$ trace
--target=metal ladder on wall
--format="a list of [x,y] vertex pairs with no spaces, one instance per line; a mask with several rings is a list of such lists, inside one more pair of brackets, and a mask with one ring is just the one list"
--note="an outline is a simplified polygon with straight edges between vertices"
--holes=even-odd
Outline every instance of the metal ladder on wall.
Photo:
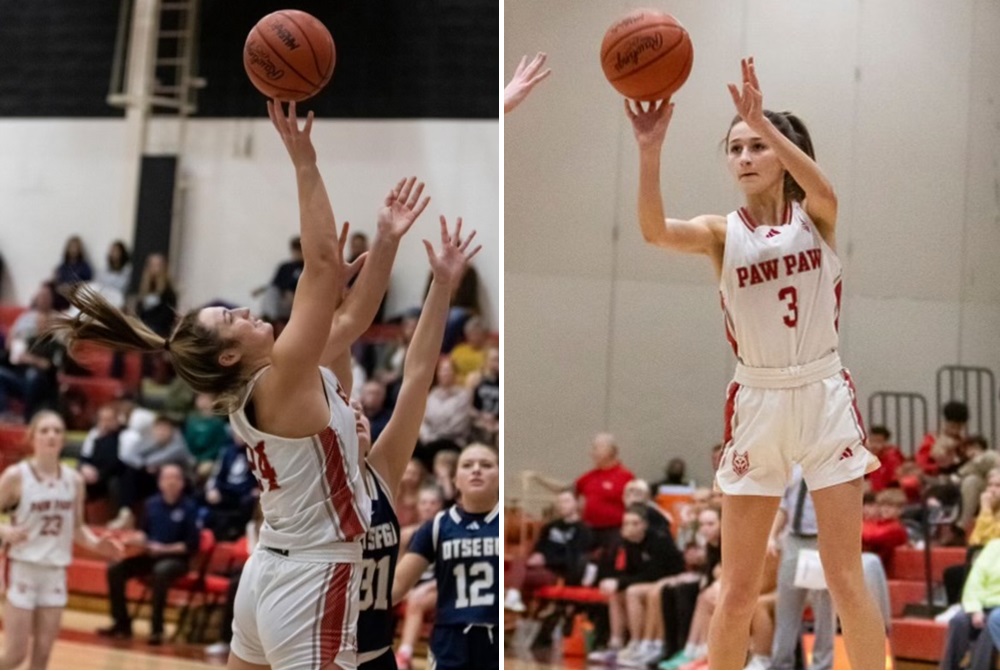
[[[155,71],[152,94],[147,100],[153,108],[174,110],[183,118],[196,112],[196,98],[197,90],[206,86],[206,81],[196,75],[197,65],[198,16],[199,0],[167,0],[160,3],[156,28]],[[107,100],[110,105],[125,108],[135,102],[126,87],[126,67],[133,0],[122,0],[111,79]]]

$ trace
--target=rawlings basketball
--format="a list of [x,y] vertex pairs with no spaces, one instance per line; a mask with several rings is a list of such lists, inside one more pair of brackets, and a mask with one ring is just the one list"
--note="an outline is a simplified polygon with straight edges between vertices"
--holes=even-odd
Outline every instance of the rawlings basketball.
[[243,55],[245,69],[253,85],[266,96],[286,101],[301,101],[315,96],[329,81],[332,76],[336,59],[336,50],[331,34],[319,20],[307,13],[297,10],[281,10],[264,16],[250,32],[245,43]]
[[693,62],[693,47],[687,31],[673,16],[655,10],[640,9],[631,12],[611,26],[605,34],[601,48],[601,63],[605,76],[615,89],[631,100],[651,101],[668,98],[681,87],[689,76]]

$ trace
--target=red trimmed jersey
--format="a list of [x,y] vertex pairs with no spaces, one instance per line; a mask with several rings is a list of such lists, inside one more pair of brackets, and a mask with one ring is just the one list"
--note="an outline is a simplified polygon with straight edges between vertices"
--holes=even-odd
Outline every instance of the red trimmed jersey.
[[55,478],[43,478],[27,459],[13,466],[21,472],[21,496],[11,522],[29,532],[27,540],[10,547],[7,554],[12,559],[49,567],[65,567],[71,563],[75,529],[75,507],[77,487],[74,471],[63,464],[59,464],[59,476]]
[[728,339],[741,363],[751,367],[781,368],[809,363],[838,350],[838,328],[842,266],[836,254],[823,239],[799,203],[786,204],[782,226],[758,226],[745,207],[728,215],[725,249],[720,284],[720,289]]
[[233,430],[247,443],[248,461],[260,485],[260,502],[264,518],[259,538],[260,545],[285,550],[302,550],[332,543],[358,540],[369,528],[371,516],[371,500],[362,474],[354,414],[338,381],[329,369],[319,366],[330,411],[330,422],[321,433],[303,438],[285,438],[261,432],[252,425],[246,416],[246,404],[264,368],[248,384],[239,409],[230,415]]

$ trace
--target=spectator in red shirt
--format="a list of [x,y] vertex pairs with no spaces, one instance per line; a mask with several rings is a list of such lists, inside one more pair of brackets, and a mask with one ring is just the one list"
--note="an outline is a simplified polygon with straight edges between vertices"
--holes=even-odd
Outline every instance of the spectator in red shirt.
[[969,415],[968,406],[964,403],[950,400],[942,409],[943,420],[940,426],[938,434],[927,433],[917,450],[916,461],[927,475],[932,476],[957,470],[959,463],[958,448],[964,439]]
[[885,426],[872,426],[869,431],[869,435],[867,447],[880,461],[880,467],[868,475],[871,491],[878,493],[886,489],[897,485],[897,468],[906,460],[898,446],[889,443],[892,434]]
[[906,545],[909,541],[908,534],[900,519],[903,507],[906,502],[906,497],[899,489],[894,488],[881,491],[875,498],[880,512],[876,518],[863,520],[862,541],[864,551],[877,553],[882,561],[887,573],[891,575],[892,565],[892,558],[896,547]]
[[[593,531],[595,548],[613,548],[620,538],[620,530],[625,509],[623,495],[626,484],[636,477],[618,461],[618,448],[614,436],[609,433],[598,433],[593,440],[590,454],[594,468],[580,476],[572,486],[577,495],[583,498],[582,519]],[[525,471],[525,479],[534,481],[555,492],[566,488],[567,484],[541,475],[532,471]]]

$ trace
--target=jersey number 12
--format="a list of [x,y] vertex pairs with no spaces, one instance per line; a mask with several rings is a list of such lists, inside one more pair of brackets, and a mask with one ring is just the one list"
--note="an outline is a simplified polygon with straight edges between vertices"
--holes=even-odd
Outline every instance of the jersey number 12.
[[487,562],[475,562],[468,568],[463,564],[459,564],[454,567],[454,573],[456,580],[456,588],[457,596],[455,604],[457,608],[484,606],[492,606],[495,602],[495,588],[494,571],[492,565]]

